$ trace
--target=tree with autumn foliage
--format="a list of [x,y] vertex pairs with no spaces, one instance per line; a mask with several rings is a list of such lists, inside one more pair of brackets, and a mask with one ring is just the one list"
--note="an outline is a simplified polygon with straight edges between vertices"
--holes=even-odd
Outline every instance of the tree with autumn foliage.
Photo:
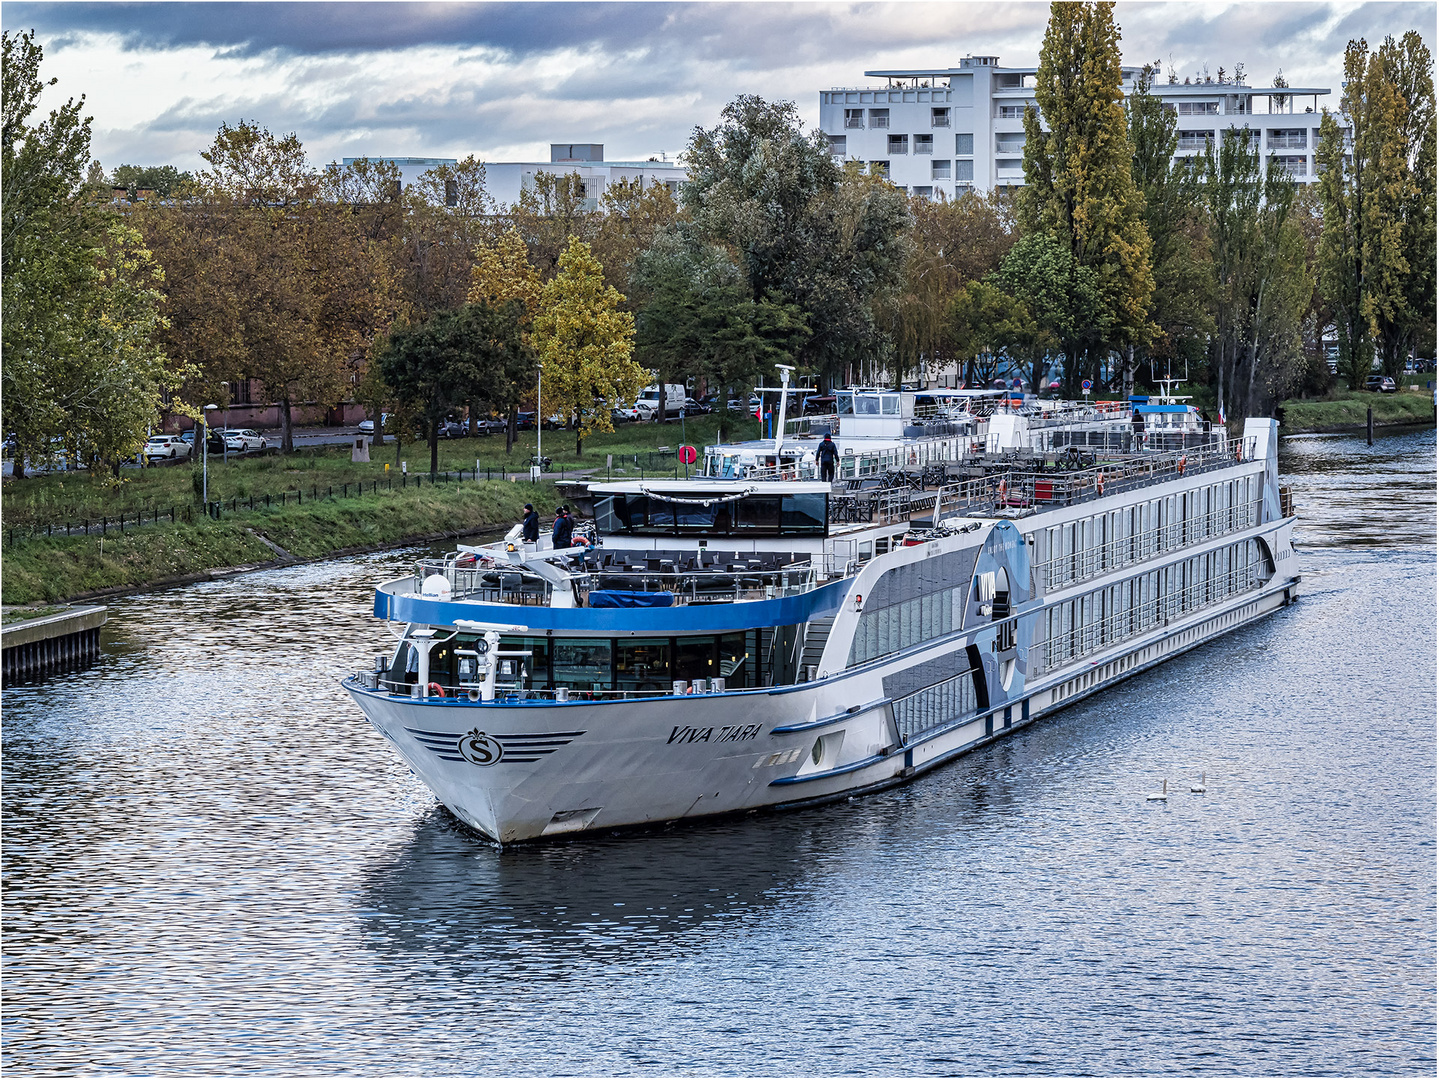
[[1411,33],[1398,43],[1391,37],[1372,55],[1365,40],[1351,41],[1346,50],[1342,113],[1353,125],[1347,133],[1327,110],[1321,122],[1318,153],[1324,224],[1320,245],[1321,289],[1332,311],[1339,347],[1339,364],[1354,389],[1365,384],[1376,349],[1386,372],[1398,374],[1418,339],[1433,349],[1435,306],[1435,110],[1431,59],[1419,36]]
[[93,204],[85,184],[90,165],[90,119],[81,115],[84,99],[72,99],[37,122],[30,121],[47,82],[39,75],[44,53],[32,34],[3,34],[3,135],[0,139],[3,284],[3,365],[0,369],[0,412],[5,430],[16,434],[15,476],[23,478],[25,458],[48,458],[57,438],[74,460],[109,465],[117,479],[120,460],[138,451],[157,416],[163,392],[178,385],[185,369],[168,361],[161,342],[160,283],[164,277],[137,231],[111,211]]
[[534,323],[533,342],[544,373],[545,409],[577,417],[576,452],[581,454],[584,440],[592,431],[613,431],[609,408],[634,398],[650,379],[647,372],[632,359],[635,317],[620,309],[624,298],[613,286],[605,285],[602,267],[586,243],[572,236],[558,262],[558,273],[543,287],[540,309]]
[[1155,331],[1148,309],[1155,284],[1151,267],[1151,242],[1142,217],[1143,199],[1135,184],[1123,99],[1119,31],[1113,20],[1113,2],[1059,2],[1052,4],[1036,78],[1035,98],[1040,110],[1026,109],[1024,167],[1026,184],[1018,196],[1019,219],[1023,232],[1045,232],[1070,248],[1075,268],[1093,268],[1107,321],[1096,327],[1073,319],[1074,335],[1064,340],[1066,390],[1072,393],[1083,374],[1098,379],[1104,356],[1112,350],[1149,341]]
[[[517,230],[512,228],[491,242],[482,244],[475,249],[468,303],[481,303],[498,308],[510,303],[518,306],[521,339],[524,346],[524,360],[517,354],[487,382],[480,397],[506,416],[506,454],[510,453],[516,443],[518,406],[528,387],[533,369],[532,332],[535,318],[540,311],[543,289],[539,274],[529,260],[527,245]],[[473,434],[475,418],[472,408],[470,421]]]

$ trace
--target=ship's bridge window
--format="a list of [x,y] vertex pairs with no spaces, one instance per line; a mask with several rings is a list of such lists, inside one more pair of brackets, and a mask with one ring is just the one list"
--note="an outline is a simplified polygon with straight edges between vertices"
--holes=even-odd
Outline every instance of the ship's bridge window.
[[854,396],[853,392],[847,391],[836,391],[836,410],[838,415],[848,415],[855,413]]
[[878,395],[854,395],[854,412],[858,415],[880,415],[880,400]]
[[882,414],[887,415],[900,415],[901,410],[900,403],[900,397],[897,395],[884,395],[881,399]]

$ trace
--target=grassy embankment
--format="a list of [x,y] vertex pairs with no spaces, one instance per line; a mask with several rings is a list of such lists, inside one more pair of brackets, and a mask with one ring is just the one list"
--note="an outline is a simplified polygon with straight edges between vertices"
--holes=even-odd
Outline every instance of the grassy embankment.
[[1433,423],[1435,417],[1433,401],[1428,391],[1418,392],[1408,391],[1386,394],[1367,392],[1338,391],[1326,398],[1313,400],[1291,399],[1282,404],[1283,428],[1286,433],[1309,431],[1320,432],[1362,428],[1367,423],[1367,409],[1372,406],[1376,425]]
[[[485,482],[415,483],[428,468],[428,447],[412,443],[399,448],[399,459],[408,463],[412,474],[405,488],[312,500],[310,492],[396,477],[394,445],[373,449],[371,463],[351,463],[349,446],[326,447],[296,453],[210,462],[209,495],[212,501],[304,490],[304,502],[224,512],[218,521],[196,515],[193,521],[128,527],[123,534],[37,537],[6,544],[0,557],[0,600],[7,604],[53,602],[104,589],[129,588],[224,568],[270,562],[278,556],[271,544],[296,558],[318,558],[353,549],[376,548],[430,536],[478,532],[513,525],[528,500],[546,514],[557,502],[552,481],[506,483],[500,475],[526,471],[535,440],[533,431],[506,457],[502,437],[441,442],[440,470],[494,469],[496,480]],[[192,469],[183,466],[127,471],[118,491],[84,473],[66,473],[5,482],[3,489],[3,524],[7,528],[90,520],[148,509],[189,505],[193,500]],[[544,449],[557,470],[604,469],[606,453],[615,455],[615,477],[634,471],[632,456],[679,444],[679,424],[633,425],[588,441],[583,457],[576,457],[573,433],[544,432]],[[686,424],[685,434],[696,446],[715,439],[716,419],[704,418]]]

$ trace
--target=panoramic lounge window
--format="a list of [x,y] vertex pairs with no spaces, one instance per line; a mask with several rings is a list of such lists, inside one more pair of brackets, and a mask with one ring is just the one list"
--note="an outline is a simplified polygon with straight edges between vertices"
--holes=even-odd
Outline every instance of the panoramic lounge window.
[[708,502],[689,493],[672,500],[639,494],[604,495],[595,500],[595,517],[600,534],[798,536],[825,535],[827,522],[827,496],[822,492],[777,495],[751,495],[740,498],[717,498]]

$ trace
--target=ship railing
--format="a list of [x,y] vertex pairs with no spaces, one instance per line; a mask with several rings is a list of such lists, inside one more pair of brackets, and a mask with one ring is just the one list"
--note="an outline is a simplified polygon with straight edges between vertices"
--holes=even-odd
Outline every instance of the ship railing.
[[442,576],[447,580],[451,599],[467,599],[490,603],[526,606],[547,606],[551,603],[552,584],[532,572],[525,571],[521,564],[463,565],[465,555],[461,554],[439,559],[421,559],[416,566],[416,592],[429,577]]
[[1033,646],[1030,655],[1040,651],[1047,671],[1082,658],[1100,649],[1166,624],[1171,620],[1257,588],[1265,581],[1260,563],[1251,563],[1165,595],[1136,603],[1103,619],[1066,631]]
[[647,563],[617,564],[592,570],[579,581],[581,598],[587,598],[591,591],[647,593],[669,593],[675,606],[760,600],[802,594],[813,590],[825,576],[824,567],[813,562],[789,564],[769,569],[749,560],[738,560],[709,568],[652,569]]
[[1184,521],[1173,522],[1148,530],[1112,540],[1077,553],[1055,556],[1035,566],[1036,573],[1051,590],[1143,562],[1171,551],[1249,528],[1259,523],[1260,502],[1247,501]]
[[1008,486],[1010,500],[1020,498],[1022,505],[1046,504],[1063,505],[1229,467],[1253,459],[1256,452],[1255,439],[1229,440],[1221,436],[1206,436],[1204,443],[1155,452],[1133,453],[1101,461],[1101,446],[1079,444],[1066,448],[1067,458],[1061,458],[1052,469],[1031,462],[1017,463],[1011,467]]
[[[512,683],[498,682],[495,689],[494,704],[547,704],[555,702],[641,700],[680,695],[686,696],[726,692],[726,679],[671,680],[664,688],[603,689],[574,687],[544,688],[528,688]],[[415,698],[422,696],[418,683],[357,670],[352,677],[356,684],[400,697]],[[434,681],[427,685],[429,701],[448,700],[456,702],[477,702],[482,698],[478,682],[444,683]],[[440,694],[434,693],[435,686],[442,690]]]

